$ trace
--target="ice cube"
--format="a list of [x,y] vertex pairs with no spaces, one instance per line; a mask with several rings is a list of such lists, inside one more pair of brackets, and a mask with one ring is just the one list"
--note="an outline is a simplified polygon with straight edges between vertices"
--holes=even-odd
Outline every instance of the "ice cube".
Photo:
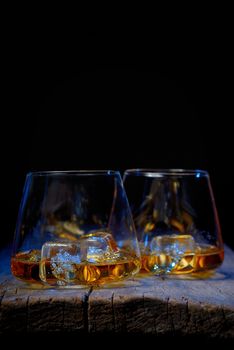
[[96,231],[82,236],[75,243],[57,242],[46,242],[43,246],[41,252],[40,275],[41,280],[53,285],[59,284],[60,285],[88,282],[89,283],[98,280],[101,274],[99,270],[98,265],[113,263],[120,257],[120,252],[114,239],[110,233],[101,231]]
[[110,262],[117,259],[119,256],[119,250],[115,241],[113,237],[110,233],[101,231],[96,231],[85,235],[81,237],[80,241],[81,247],[81,257],[82,261],[85,261],[91,263],[105,263],[106,261]]
[[42,247],[41,254],[40,273],[40,277],[42,281],[47,282],[52,279],[56,279],[60,281],[71,282],[75,279],[76,275],[76,265],[81,263],[80,256],[80,246],[75,243],[53,242],[46,242]]
[[157,257],[155,265],[153,270],[157,273],[170,273],[176,266],[181,260],[185,254],[194,254],[195,252],[196,246],[194,238],[190,235],[178,235],[172,234],[174,235],[169,235],[157,236],[153,238],[150,244],[150,255]]

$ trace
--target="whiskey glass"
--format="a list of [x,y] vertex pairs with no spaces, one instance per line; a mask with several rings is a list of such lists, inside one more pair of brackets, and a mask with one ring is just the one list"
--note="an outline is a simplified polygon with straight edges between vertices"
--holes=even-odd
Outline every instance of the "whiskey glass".
[[224,258],[223,244],[219,220],[214,197],[208,172],[203,170],[161,169],[130,169],[125,171],[123,179],[134,221],[140,246],[142,261],[142,272],[150,272],[156,274],[181,274],[209,270],[213,270],[220,266]]
[[27,175],[16,226],[11,262],[11,272],[17,278],[30,283],[38,283],[53,286],[101,285],[106,283],[118,281],[136,274],[140,268],[140,253],[131,213],[119,171],[104,170],[102,171],[69,171],[47,172],[32,172]]

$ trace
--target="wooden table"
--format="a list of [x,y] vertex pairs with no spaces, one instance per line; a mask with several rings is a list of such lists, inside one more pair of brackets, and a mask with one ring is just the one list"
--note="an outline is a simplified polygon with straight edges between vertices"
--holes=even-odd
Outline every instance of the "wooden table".
[[188,336],[204,336],[219,339],[234,339],[234,252],[229,248],[225,246],[225,259],[223,264],[216,273],[208,278],[176,277],[169,276],[164,279],[159,277],[152,276],[144,277],[140,276],[117,285],[113,285],[100,289],[91,288],[75,289],[32,289],[22,282],[18,281],[11,275],[9,267],[9,251],[5,250],[0,253],[0,333],[15,332],[70,332],[82,334],[100,334],[104,332],[122,334],[142,334]]

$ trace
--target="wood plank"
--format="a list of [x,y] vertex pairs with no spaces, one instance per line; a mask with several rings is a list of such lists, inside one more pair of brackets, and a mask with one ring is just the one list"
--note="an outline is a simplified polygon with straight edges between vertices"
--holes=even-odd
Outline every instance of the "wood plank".
[[229,248],[225,246],[225,259],[223,265],[212,275],[207,278],[196,278],[190,275],[185,276],[168,276],[164,278],[153,276],[139,275],[133,279],[116,284],[109,285],[101,288],[68,288],[64,289],[42,288],[31,288],[26,284],[17,280],[10,274],[9,265],[9,251],[0,252],[0,259],[2,268],[0,272],[0,334],[11,331],[18,332],[73,332],[83,334],[100,334],[104,333],[129,334],[145,334],[163,336],[171,335],[180,336],[208,336],[212,338],[227,339],[234,338],[234,252]]

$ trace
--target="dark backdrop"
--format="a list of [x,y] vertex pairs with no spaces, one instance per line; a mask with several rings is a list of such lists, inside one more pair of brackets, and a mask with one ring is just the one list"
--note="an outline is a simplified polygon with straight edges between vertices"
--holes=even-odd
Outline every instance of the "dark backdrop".
[[231,123],[231,106],[232,92],[229,88],[230,76],[224,66],[225,61],[209,60],[198,63],[195,59],[161,66],[155,63],[147,64],[114,65],[89,63],[79,65],[74,69],[65,69],[65,65],[55,67],[42,64],[39,58],[19,56],[16,67],[9,62],[4,72],[3,89],[4,87],[1,124],[1,193],[2,211],[0,245],[11,242],[26,172],[34,170],[94,169],[121,169],[141,167],[160,168],[200,168],[209,170],[215,195],[225,241],[234,247],[232,227],[232,206],[230,202],[232,187],[232,151],[233,139]]

